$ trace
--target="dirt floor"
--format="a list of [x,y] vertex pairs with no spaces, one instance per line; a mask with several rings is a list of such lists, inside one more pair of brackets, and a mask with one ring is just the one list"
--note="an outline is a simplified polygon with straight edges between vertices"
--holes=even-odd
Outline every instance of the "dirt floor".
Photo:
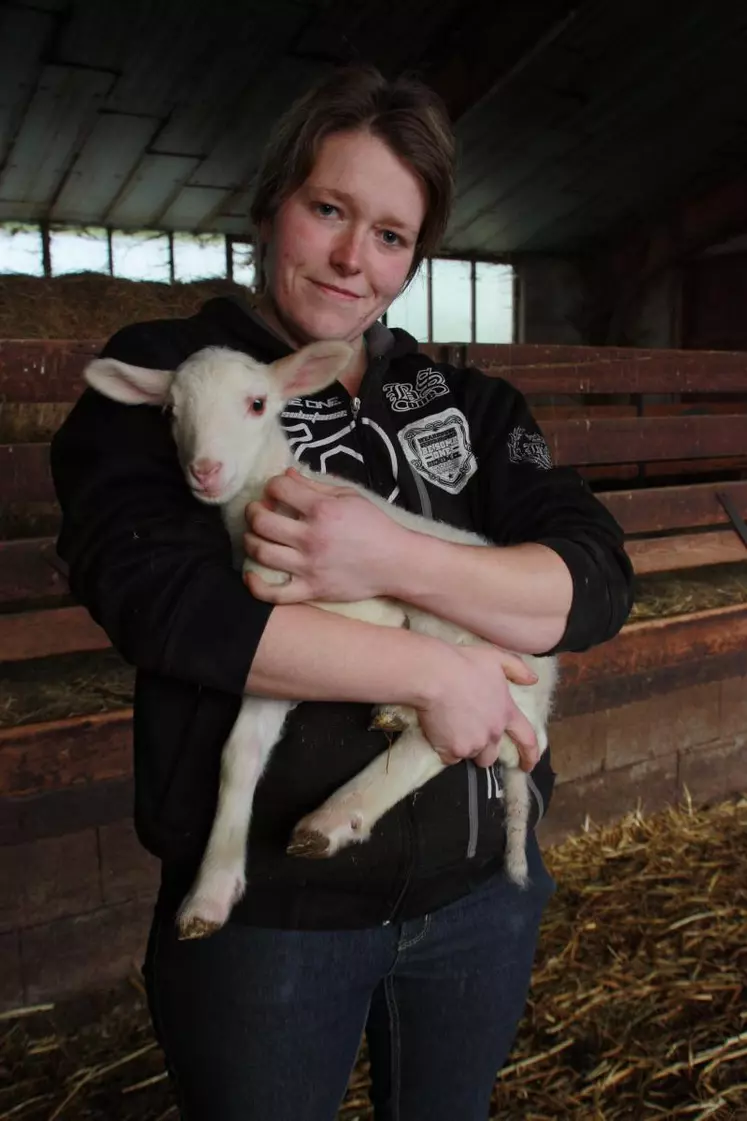
[[[649,1117],[745,1121],[747,1113],[747,798],[696,811],[688,806],[646,818],[634,813],[615,825],[581,834],[546,853],[559,888],[546,913],[529,1003],[511,1059],[496,1084],[491,1117],[505,1121],[640,1121]],[[0,1018],[0,1119],[31,1121],[164,1121],[177,1115],[158,1048],[151,1034],[139,976],[114,991],[60,1005],[15,1011]],[[362,1049],[338,1121],[371,1121],[366,1058]]]

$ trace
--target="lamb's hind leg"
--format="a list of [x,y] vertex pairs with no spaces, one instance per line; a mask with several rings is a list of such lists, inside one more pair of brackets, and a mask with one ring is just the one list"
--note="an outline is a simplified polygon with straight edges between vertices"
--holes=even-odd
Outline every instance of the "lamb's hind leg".
[[244,894],[247,841],[255,790],[288,713],[294,705],[283,701],[246,698],[221,756],[221,775],[217,809],[210,836],[197,877],[177,916],[179,939],[201,938],[213,933],[224,925],[234,905]]
[[529,811],[529,789],[526,775],[520,768],[519,754],[515,744],[508,736],[503,736],[500,745],[500,759],[505,792],[506,838],[505,866],[508,877],[520,887],[526,887],[528,883],[528,869],[526,851]]
[[367,840],[374,825],[394,805],[444,769],[444,765],[418,727],[408,728],[391,748],[381,754],[349,782],[340,788],[319,808],[297,823],[287,850],[290,855],[318,858],[331,856],[349,844]]

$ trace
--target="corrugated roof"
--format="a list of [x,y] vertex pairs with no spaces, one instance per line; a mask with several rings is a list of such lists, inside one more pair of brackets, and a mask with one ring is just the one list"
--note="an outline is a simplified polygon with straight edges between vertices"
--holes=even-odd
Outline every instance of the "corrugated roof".
[[264,141],[282,108],[333,64],[351,58],[369,58],[391,73],[416,68],[441,91],[455,114],[461,153],[458,201],[446,248],[479,255],[581,249],[698,187],[747,168],[747,10],[742,3],[681,0],[676,6],[641,0],[595,0],[574,4],[568,0],[480,0],[467,6],[457,0],[377,0],[352,4],[347,0],[196,0],[190,5],[181,0],[16,0],[0,9],[0,219],[246,233],[248,192]]

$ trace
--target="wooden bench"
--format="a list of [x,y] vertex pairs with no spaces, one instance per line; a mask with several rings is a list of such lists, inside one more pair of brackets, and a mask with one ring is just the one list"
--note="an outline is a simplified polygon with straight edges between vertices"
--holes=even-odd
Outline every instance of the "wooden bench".
[[[491,375],[506,377],[527,395],[546,434],[555,463],[576,465],[624,527],[636,572],[642,576],[747,560],[744,518],[747,513],[747,354],[528,346],[432,346],[425,348],[431,356],[474,365]],[[0,664],[108,649],[108,638],[82,608],[72,603],[53,544],[57,518],[48,466],[49,437],[81,390],[83,364],[100,349],[97,342],[0,341]],[[62,818],[77,822],[120,814],[131,796],[130,709],[0,729],[0,796],[13,812],[5,815],[7,837],[36,836],[59,829]],[[722,673],[742,674],[747,666],[747,604],[674,619],[629,625],[611,644],[582,656],[564,659],[563,712],[588,711]],[[67,795],[64,805],[46,796],[62,791]]]

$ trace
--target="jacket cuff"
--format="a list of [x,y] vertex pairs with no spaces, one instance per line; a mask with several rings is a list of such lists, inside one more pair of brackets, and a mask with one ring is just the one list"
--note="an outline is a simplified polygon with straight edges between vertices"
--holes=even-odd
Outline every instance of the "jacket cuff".
[[556,645],[544,654],[549,655],[565,652],[582,652],[613,637],[624,623],[627,612],[618,621],[615,617],[609,585],[605,572],[609,562],[605,565],[604,558],[596,558],[585,545],[571,539],[550,537],[538,539],[538,543],[550,548],[561,557],[571,574],[573,589],[572,603],[568,615],[565,631]]

